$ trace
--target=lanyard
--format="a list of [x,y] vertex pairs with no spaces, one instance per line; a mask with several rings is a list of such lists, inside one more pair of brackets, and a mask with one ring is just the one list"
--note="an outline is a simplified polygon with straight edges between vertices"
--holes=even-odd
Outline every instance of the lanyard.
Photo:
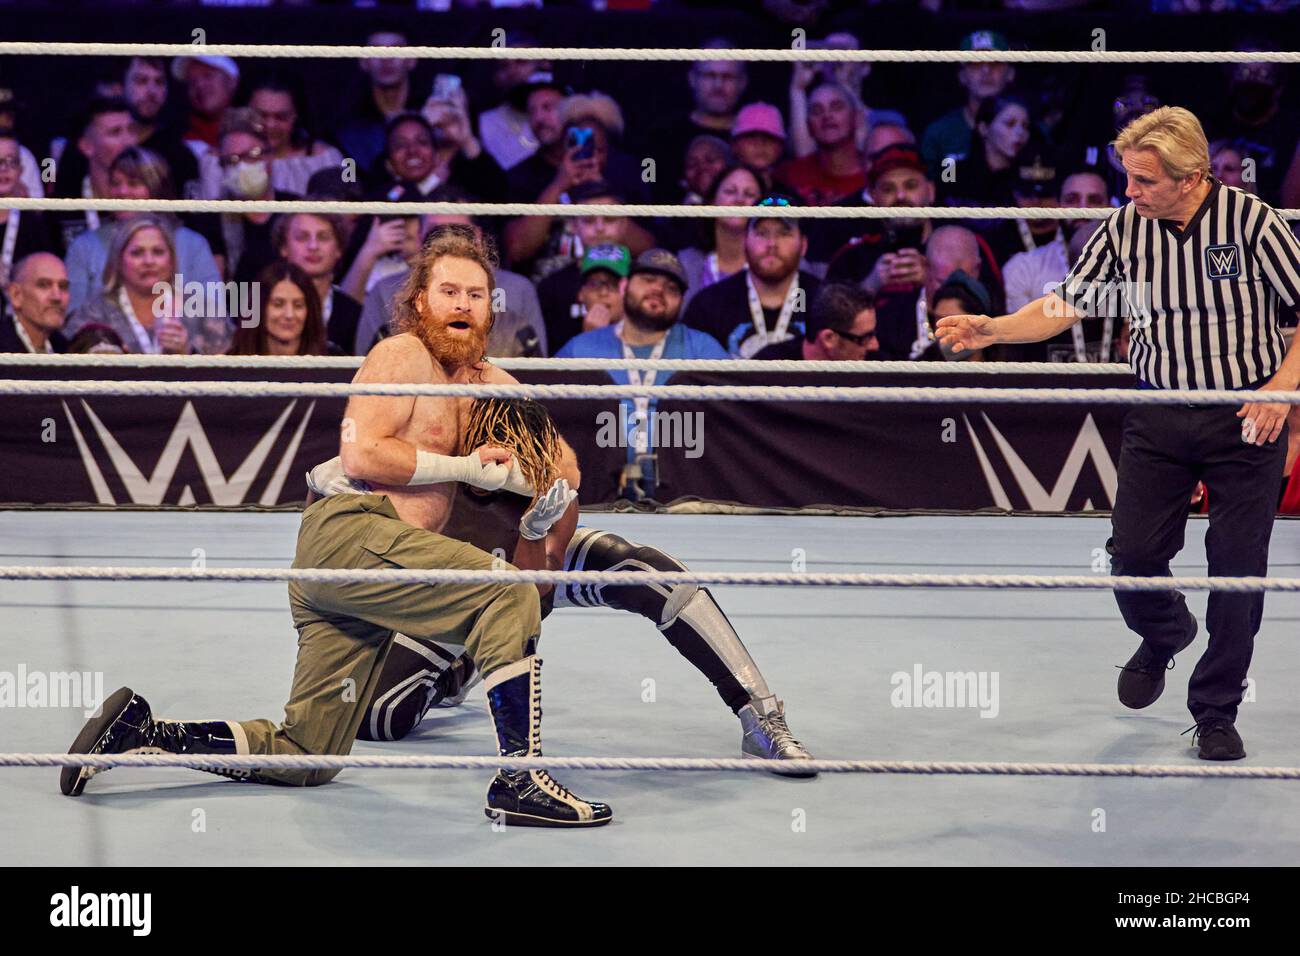
[[142,354],[161,354],[161,348],[153,334],[144,328],[135,315],[134,311],[125,287],[119,288],[118,298],[119,306],[136,338]]
[[[90,230],[93,231],[98,230],[100,223],[99,213],[94,210],[86,210],[84,214]],[[89,174],[83,178],[82,189],[82,198],[87,199],[95,198],[94,195]]]
[[331,316],[334,297],[334,290],[332,285],[322,304],[322,318],[323,322],[327,327]]
[[[633,398],[634,408],[634,423],[635,450],[637,454],[648,454],[650,445],[649,426],[649,411],[650,399],[646,397]],[[655,385],[656,370],[645,370],[627,369],[630,384],[637,387]],[[621,320],[615,328],[615,334],[620,339],[623,359],[635,359],[632,348],[623,340],[623,324]],[[668,337],[666,333],[654,347],[649,357],[652,362],[663,357]]]
[[2,250],[0,250],[0,285],[7,285],[10,277],[19,229],[20,211],[12,208],[8,213],[5,237]]
[[[1108,313],[1103,320],[1102,336],[1096,361],[1104,363],[1110,361],[1114,327],[1114,316]],[[1087,345],[1084,335],[1082,321],[1076,321],[1071,328],[1072,338],[1077,362],[1085,363],[1089,361]]]
[[744,340],[738,348],[740,358],[750,358],[768,344],[786,341],[793,337],[787,330],[791,320],[795,301],[799,294],[799,281],[797,273],[793,276],[774,329],[768,332],[761,302],[750,273],[747,269],[745,275],[749,307],[752,321],[756,334]]
[[47,339],[43,350],[37,349],[28,334],[17,315],[12,315],[11,318],[18,336],[30,354],[42,351],[46,353],[53,353],[52,343]]

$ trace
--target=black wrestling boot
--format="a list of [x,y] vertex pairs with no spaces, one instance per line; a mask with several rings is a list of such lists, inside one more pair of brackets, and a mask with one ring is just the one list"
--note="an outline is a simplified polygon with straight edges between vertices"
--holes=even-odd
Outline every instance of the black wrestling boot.
[[[1120,702],[1131,709],[1143,709],[1156,701],[1164,691],[1166,670],[1172,667],[1173,655],[1163,656],[1156,654],[1144,640],[1133,656],[1120,670],[1117,689]],[[1174,653],[1179,653],[1192,644],[1198,634],[1195,622],[1190,634]]]
[[1198,758],[1208,760],[1238,760],[1246,756],[1242,739],[1235,728],[1234,722],[1226,718],[1208,718],[1197,722],[1195,726],[1184,733],[1193,732],[1193,744],[1199,744]]
[[[225,721],[199,722],[162,721],[153,719],[149,702],[129,688],[123,686],[104,702],[99,714],[88,721],[69,749],[70,754],[170,753],[179,754],[237,754],[237,749],[231,726]],[[61,771],[60,784],[63,795],[79,796],[90,778],[104,770],[88,767],[64,767]],[[241,780],[251,779],[252,772],[239,770],[212,770],[208,772]]]
[[[584,800],[572,794],[543,770],[506,771],[501,769],[489,786],[485,814],[510,826],[567,827],[589,827],[607,824],[613,817],[608,805]],[[510,757],[541,756],[540,725],[541,715],[540,672],[541,660],[533,654],[490,674],[485,681],[487,697],[497,733],[500,755]]]

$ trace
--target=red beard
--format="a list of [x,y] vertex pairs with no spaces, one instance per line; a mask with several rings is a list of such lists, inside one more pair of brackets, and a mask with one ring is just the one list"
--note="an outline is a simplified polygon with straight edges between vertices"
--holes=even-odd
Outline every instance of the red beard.
[[487,331],[486,327],[475,327],[471,321],[469,330],[451,330],[440,320],[425,320],[414,331],[434,359],[445,368],[454,369],[469,366],[481,360],[486,353]]

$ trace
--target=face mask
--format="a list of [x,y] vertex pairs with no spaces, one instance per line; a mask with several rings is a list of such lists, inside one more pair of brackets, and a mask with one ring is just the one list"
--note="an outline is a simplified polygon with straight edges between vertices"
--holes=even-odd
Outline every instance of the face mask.
[[1263,118],[1267,115],[1273,104],[1274,98],[1273,88],[1266,84],[1254,82],[1243,82],[1233,86],[1232,97],[1235,110],[1240,117],[1249,121]]
[[265,164],[241,162],[235,166],[226,170],[223,177],[223,183],[227,192],[237,198],[248,199],[255,199],[265,194],[269,183],[269,175]]

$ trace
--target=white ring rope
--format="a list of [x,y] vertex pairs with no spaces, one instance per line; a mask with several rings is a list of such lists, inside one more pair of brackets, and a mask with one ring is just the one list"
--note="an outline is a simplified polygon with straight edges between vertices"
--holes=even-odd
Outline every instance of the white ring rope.
[[0,753],[0,767],[42,767],[67,766],[106,769],[117,767],[179,767],[199,769],[365,769],[522,770],[539,769],[585,771],[672,771],[769,773],[789,772],[854,773],[921,775],[1066,776],[1074,777],[1223,778],[1283,780],[1300,780],[1300,768],[1280,767],[1065,763],[848,760],[820,759],[793,761],[773,761],[738,758],[606,757],[529,757],[389,755],[191,755],[139,753],[114,755],[30,753]]
[[1161,591],[1173,589],[1251,593],[1270,590],[1289,592],[1300,591],[1300,578],[1179,576],[1157,577],[1094,575],[1030,575],[822,572],[628,571],[513,570],[502,562],[499,569],[360,569],[139,567],[133,566],[58,566],[48,565],[0,566],[0,580],[66,581],[79,580],[110,582],[135,581],[227,582],[402,583],[439,584],[489,583],[607,585],[672,585],[691,584],[757,586],[908,588],[960,588],[983,589]]
[[[1116,363],[984,362],[858,361],[817,360],[558,358],[492,357],[491,364],[507,370],[577,371],[582,370],[658,370],[715,372],[770,372],[920,374],[1134,374],[1128,365]],[[273,356],[116,354],[0,353],[0,366],[43,367],[275,369],[359,369],[364,359],[358,356]]]
[[[128,212],[161,211],[173,213],[324,213],[370,215],[428,214],[483,216],[576,216],[593,215],[639,217],[788,219],[850,219],[881,220],[898,218],[897,207],[861,206],[719,206],[668,204],[595,204],[402,201],[398,202],[311,200],[144,199],[17,197],[4,199],[5,207],[19,210]],[[1115,213],[1115,207],[1031,207],[921,206],[907,208],[908,217],[950,220],[985,219],[1062,220],[1085,219],[1102,220]],[[1275,209],[1283,218],[1300,219],[1300,209]]]
[[529,59],[534,60],[692,62],[739,61],[743,62],[932,63],[992,62],[997,63],[1289,63],[1300,62],[1300,53],[1289,51],[1197,51],[1027,50],[987,51],[939,50],[847,50],[799,48],[759,49],[509,47],[503,46],[470,47],[212,43],[206,44],[118,42],[0,41],[0,55],[103,56],[139,56],[168,57],[201,55],[262,58],[303,58],[344,59],[394,58],[477,60]]
[[320,383],[284,382],[191,382],[74,380],[0,380],[0,396],[44,396],[48,395],[254,398],[283,397],[341,398],[358,395],[604,400],[639,398],[662,400],[830,402],[939,404],[1018,403],[1117,405],[1238,405],[1264,402],[1300,405],[1300,391],[1269,391],[1264,399],[1255,391],[1169,389],[952,387],[704,385],[595,385]]

